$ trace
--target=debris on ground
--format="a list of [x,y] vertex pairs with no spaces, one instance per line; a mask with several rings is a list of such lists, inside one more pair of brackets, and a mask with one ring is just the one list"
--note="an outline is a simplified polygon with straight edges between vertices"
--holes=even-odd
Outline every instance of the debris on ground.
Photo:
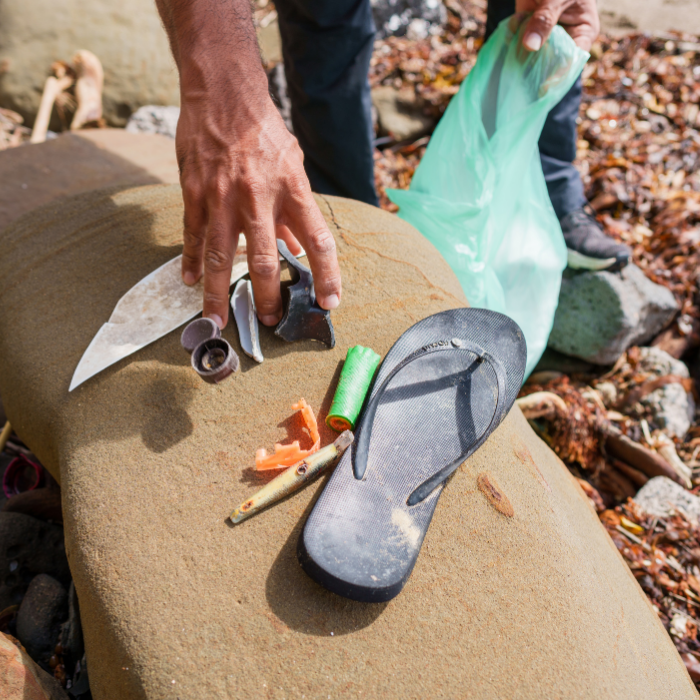
[[310,449],[301,449],[299,440],[295,440],[290,444],[275,444],[274,453],[269,455],[265,448],[258,449],[255,458],[256,471],[263,471],[285,469],[293,465],[318,451],[320,444],[320,436],[315,413],[303,397],[298,402],[292,405],[292,409],[297,412],[303,423],[302,430],[312,442]]
[[5,659],[9,675],[5,680],[4,691],[17,689],[17,694],[7,697],[28,700],[56,700],[68,697],[60,688],[70,689],[73,698],[89,700],[90,696],[85,666],[83,642],[77,599],[72,581],[65,550],[59,486],[26,446],[12,431],[0,449],[0,471],[3,477],[3,492],[0,496],[0,540],[4,544],[0,553],[0,570],[5,572],[0,589],[0,658]]

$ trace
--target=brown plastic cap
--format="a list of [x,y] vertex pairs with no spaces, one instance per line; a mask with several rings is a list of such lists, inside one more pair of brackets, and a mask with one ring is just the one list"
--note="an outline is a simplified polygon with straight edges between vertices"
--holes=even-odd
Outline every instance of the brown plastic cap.
[[201,342],[221,337],[221,332],[216,322],[208,318],[199,318],[188,324],[183,331],[181,337],[181,345],[190,355]]
[[209,383],[219,383],[238,370],[240,365],[239,358],[228,342],[221,338],[214,338],[200,343],[194,350],[191,357],[192,366],[202,379]]

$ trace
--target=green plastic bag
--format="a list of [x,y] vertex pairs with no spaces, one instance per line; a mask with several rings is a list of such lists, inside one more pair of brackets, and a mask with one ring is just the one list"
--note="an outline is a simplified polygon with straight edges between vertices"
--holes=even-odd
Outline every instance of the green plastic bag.
[[526,16],[516,15],[502,22],[481,50],[475,66],[444,114],[416,171],[409,190],[387,190],[388,197],[400,207],[399,216],[413,225],[439,249],[458,277],[471,306],[486,308],[506,314],[518,322],[524,333],[528,349],[527,374],[531,372],[544,351],[551,330],[567,253],[561,230],[549,198],[541,166],[537,145],[548,111],[569,91],[589,56],[576,45],[563,28],[557,26],[539,52],[527,52],[521,47]]

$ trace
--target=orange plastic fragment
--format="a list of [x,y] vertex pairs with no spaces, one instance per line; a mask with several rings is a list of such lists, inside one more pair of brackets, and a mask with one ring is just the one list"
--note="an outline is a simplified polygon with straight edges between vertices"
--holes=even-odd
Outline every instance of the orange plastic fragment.
[[299,411],[314,443],[309,450],[301,450],[299,440],[287,445],[275,444],[275,454],[269,455],[264,448],[257,450],[255,460],[257,470],[261,471],[287,468],[304,459],[318,450],[320,446],[320,435],[315,414],[303,397],[299,402],[292,405],[292,410]]

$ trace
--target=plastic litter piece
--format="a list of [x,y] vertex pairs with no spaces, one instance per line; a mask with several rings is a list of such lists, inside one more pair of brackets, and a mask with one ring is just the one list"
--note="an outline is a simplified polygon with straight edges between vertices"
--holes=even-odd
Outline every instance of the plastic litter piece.
[[232,295],[230,303],[238,329],[239,339],[243,351],[257,362],[262,363],[264,359],[260,345],[258,320],[253,294],[252,283],[248,280],[240,280],[237,284]]
[[299,440],[287,445],[275,444],[275,454],[269,455],[264,447],[258,450],[255,458],[256,470],[261,471],[288,468],[319,450],[320,444],[320,436],[315,414],[303,397],[299,402],[291,406],[294,411],[300,411],[304,422],[314,443],[309,450],[301,450]]
[[390,199],[400,207],[398,214],[431,241],[454,270],[472,307],[481,307],[506,314],[518,323],[526,338],[528,356],[526,376],[533,370],[546,346],[556,310],[563,271],[567,263],[567,248],[546,188],[537,145],[547,115],[573,84],[588,58],[561,26],[556,26],[539,51],[527,52],[521,46],[528,15],[516,15],[502,22],[479,52],[478,60],[447,109],[432,137],[408,190],[386,190]]
[[316,301],[312,272],[297,260],[289,251],[284,241],[278,239],[277,243],[279,252],[287,263],[292,277],[292,285],[288,287],[285,293],[285,311],[282,319],[275,329],[275,334],[285,340],[290,342],[307,339],[314,339],[323,342],[330,348],[335,347],[335,337],[329,311],[322,309]]
[[10,461],[5,470],[2,481],[3,491],[6,497],[9,498],[18,494],[36,489],[41,485],[43,478],[43,472],[41,466],[24,455],[19,455]]
[[191,358],[192,366],[204,381],[211,383],[219,383],[238,370],[240,365],[238,356],[228,342],[221,338],[214,338],[200,343],[193,352]]
[[221,332],[216,322],[208,318],[199,318],[188,324],[183,331],[181,337],[181,345],[190,355],[200,343],[208,340],[221,337]]
[[331,444],[291,466],[272,480],[253,496],[242,504],[231,513],[230,520],[234,523],[238,523],[297,490],[304,484],[320,474],[336,460],[353,441],[354,437],[351,431],[345,431]]
[[359,345],[349,348],[326,422],[329,427],[339,432],[346,430],[353,430],[375,373],[381,359],[379,355],[369,348]]

